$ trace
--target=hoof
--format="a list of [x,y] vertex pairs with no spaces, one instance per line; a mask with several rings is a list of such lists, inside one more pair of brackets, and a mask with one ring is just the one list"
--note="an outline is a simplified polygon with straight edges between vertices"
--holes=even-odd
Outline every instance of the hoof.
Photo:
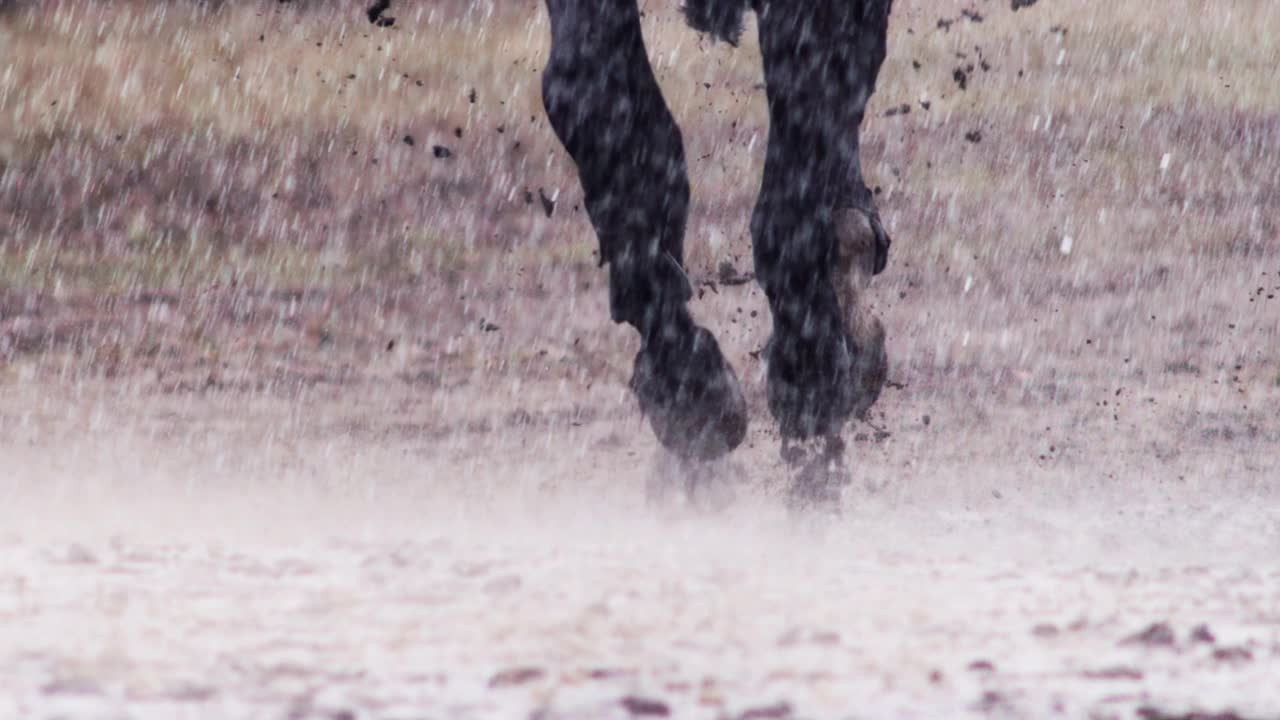
[[864,296],[873,276],[883,268],[890,242],[873,211],[844,207],[833,214],[834,248],[828,288],[820,288],[809,305],[781,320],[775,311],[774,332],[767,349],[769,406],[785,439],[800,439],[836,435],[851,416],[864,419],[887,382],[888,369],[884,327],[865,305]]
[[815,438],[797,443],[784,440],[780,451],[784,462],[797,471],[786,493],[787,505],[794,510],[814,510],[839,511],[843,488],[849,484],[850,479],[844,464],[844,441],[837,435],[831,435],[821,439]]
[[640,408],[661,444],[678,458],[689,460],[713,460],[729,453],[744,440],[748,423],[746,403],[736,376],[721,352],[715,339],[706,329],[695,326],[675,339],[647,343],[636,357],[634,371],[630,385],[639,402]]
[[843,330],[837,324],[811,338],[800,337],[798,332],[783,332],[775,322],[775,331],[768,344],[766,353],[768,406],[784,439],[804,439],[838,433],[854,408],[850,381],[854,360],[849,351],[849,343]]
[[737,497],[734,480],[743,474],[742,469],[731,464],[732,460],[725,458],[711,462],[681,459],[665,449],[660,449],[644,486],[646,506],[660,510],[670,510],[683,509],[704,512],[719,512],[731,506]]

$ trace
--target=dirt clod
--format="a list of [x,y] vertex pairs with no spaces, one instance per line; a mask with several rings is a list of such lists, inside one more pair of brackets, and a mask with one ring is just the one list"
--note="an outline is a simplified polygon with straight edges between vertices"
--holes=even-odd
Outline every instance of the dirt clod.
[[1212,644],[1216,642],[1215,636],[1207,624],[1199,624],[1192,629],[1190,636],[1190,641],[1194,643],[1203,643]]
[[500,671],[491,677],[487,686],[494,689],[522,685],[542,679],[546,674],[543,669],[535,667],[517,667]]
[[1151,647],[1173,647],[1176,642],[1176,634],[1170,625],[1164,622],[1158,622],[1150,625],[1141,631],[1123,639],[1120,644],[1127,645],[1135,644]]
[[1083,677],[1093,680],[1118,680],[1139,681],[1144,678],[1144,673],[1140,670],[1127,666],[1113,666],[1094,670],[1085,670],[1082,674]]
[[670,717],[670,709],[667,703],[660,700],[635,696],[627,696],[618,701],[631,716],[638,717]]
[[1060,632],[1059,628],[1055,625],[1050,623],[1042,623],[1034,626],[1031,631],[1033,636],[1044,638],[1050,638],[1058,636]]
[[783,701],[774,704],[749,708],[740,713],[737,717],[737,720],[784,720],[793,717],[793,707],[788,703]]
[[76,565],[89,565],[98,563],[97,556],[90,550],[77,542],[68,547],[67,551],[64,558],[65,562]]
[[1252,651],[1245,647],[1239,646],[1231,646],[1227,647],[1220,647],[1214,650],[1213,656],[1215,660],[1222,662],[1248,662],[1253,660],[1253,655]]

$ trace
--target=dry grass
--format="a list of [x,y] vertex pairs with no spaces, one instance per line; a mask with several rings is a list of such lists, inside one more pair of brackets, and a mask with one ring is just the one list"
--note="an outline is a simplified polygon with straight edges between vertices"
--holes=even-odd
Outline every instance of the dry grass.
[[[416,3],[398,10],[394,30],[374,30],[356,8],[330,4],[63,1],[15,6],[0,16],[0,350],[14,374],[153,373],[173,387],[260,387],[266,375],[345,383],[389,379],[441,389],[473,383],[518,394],[541,382],[580,384],[626,376],[633,339],[607,323],[600,274],[571,166],[549,131],[537,95],[548,32],[541,7],[495,2]],[[1271,75],[1280,62],[1280,4],[1195,1],[1043,4],[1015,14],[1003,3],[981,4],[984,21],[938,26],[970,3],[898,0],[886,66],[865,127],[865,169],[896,241],[892,265],[875,290],[890,329],[897,376],[910,390],[884,409],[900,421],[943,399],[981,426],[995,408],[1070,407],[1069,428],[1129,427],[1126,447],[1139,447],[1152,402],[1157,423],[1191,429],[1207,417],[1273,439],[1280,431],[1258,413],[1280,393],[1280,299],[1280,186],[1280,104]],[[673,0],[646,2],[645,29],[657,74],[685,133],[695,198],[687,254],[698,282],[724,261],[750,265],[747,225],[767,133],[757,48],[750,30],[741,48],[712,47],[683,26]],[[758,290],[705,290],[698,306],[748,376],[768,328]],[[1121,387],[1139,404],[1124,426],[1110,399]],[[539,188],[558,200],[552,217],[542,215]],[[952,77],[972,65],[965,91]],[[911,113],[885,117],[903,103]]]

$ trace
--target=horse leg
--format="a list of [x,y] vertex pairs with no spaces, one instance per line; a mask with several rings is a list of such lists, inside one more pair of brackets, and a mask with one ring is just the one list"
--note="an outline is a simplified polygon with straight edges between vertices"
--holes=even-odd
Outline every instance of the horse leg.
[[771,121],[763,182],[752,220],[753,248],[758,278],[770,302],[774,326],[768,354],[769,406],[787,440],[837,436],[849,416],[863,416],[878,395],[886,374],[882,326],[861,308],[861,289],[885,266],[889,243],[860,170],[858,131],[884,56],[890,0],[758,0],[759,29]]
[[542,79],[543,102],[553,129],[577,167],[586,207],[599,241],[601,263],[609,266],[610,304],[612,320],[635,327],[643,340],[630,385],[661,444],[683,458],[708,459],[730,452],[746,436],[746,407],[737,379],[711,334],[694,323],[686,307],[692,291],[684,270],[682,249],[689,202],[689,188],[681,133],[664,100],[645,53],[636,0],[547,0],[552,30],[551,54]]
[[835,251],[833,277],[846,327],[855,348],[851,378],[853,397],[852,416],[865,420],[887,381],[888,366],[883,325],[870,311],[863,296],[873,276],[883,271],[887,264],[890,239],[881,223],[872,192],[868,189],[862,177],[859,152],[859,134],[867,102],[874,91],[875,83],[886,54],[887,31],[891,0],[865,0],[856,33],[845,43],[837,43],[837,66],[845,70],[836,74],[836,80],[844,88],[834,109],[838,127],[852,128],[844,136],[834,171],[833,216]]

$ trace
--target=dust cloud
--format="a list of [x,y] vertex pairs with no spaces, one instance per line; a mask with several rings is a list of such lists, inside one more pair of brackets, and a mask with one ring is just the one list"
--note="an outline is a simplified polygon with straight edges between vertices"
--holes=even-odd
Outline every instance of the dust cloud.
[[25,443],[5,445],[7,483],[0,518],[0,649],[5,716],[93,716],[114,710],[132,717],[632,717],[638,708],[685,717],[948,717],[973,713],[1033,717],[1119,706],[1165,712],[1212,708],[1265,718],[1280,702],[1268,679],[1280,668],[1280,643],[1273,610],[1280,601],[1280,523],[1270,501],[1182,487],[1153,495],[1135,483],[1080,494],[1046,480],[1015,483],[979,463],[909,488],[851,482],[837,512],[795,511],[783,498],[784,478],[759,454],[724,463],[712,479],[734,495],[722,508],[645,503],[645,485],[673,466],[654,453],[596,466],[563,437],[517,456],[459,451],[456,462],[423,458],[404,440],[360,441],[263,425],[264,402],[227,425],[209,417],[196,438],[175,442],[152,424],[127,419],[136,411],[107,392],[62,417],[25,421]]

